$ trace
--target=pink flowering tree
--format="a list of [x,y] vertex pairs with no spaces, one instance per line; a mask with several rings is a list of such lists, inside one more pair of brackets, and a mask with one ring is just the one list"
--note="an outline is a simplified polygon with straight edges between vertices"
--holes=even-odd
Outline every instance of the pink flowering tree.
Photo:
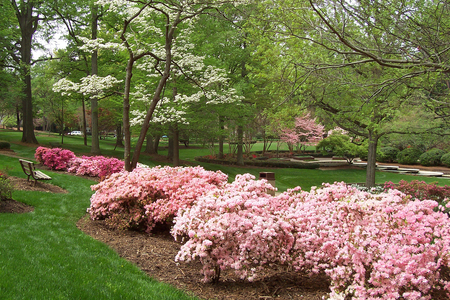
[[316,118],[311,118],[309,113],[304,116],[295,118],[295,123],[294,128],[282,128],[281,133],[280,139],[287,144],[290,151],[293,152],[295,147],[300,150],[305,150],[307,146],[314,145],[323,139],[324,131],[324,126],[316,122]]
[[180,208],[186,209],[194,204],[197,198],[209,190],[219,188],[227,182],[227,176],[220,171],[214,172],[205,170],[201,167],[167,167],[137,168],[131,172],[124,172],[113,174],[100,183],[91,187],[95,192],[91,199],[91,204],[89,212],[92,219],[105,219],[110,226],[123,229],[130,228],[151,231],[156,224],[170,224]]

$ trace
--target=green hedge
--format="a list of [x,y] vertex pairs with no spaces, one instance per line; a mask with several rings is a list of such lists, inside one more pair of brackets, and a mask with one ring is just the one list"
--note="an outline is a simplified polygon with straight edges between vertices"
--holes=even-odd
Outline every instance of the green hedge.
[[420,150],[416,148],[408,148],[399,152],[397,156],[397,162],[400,164],[417,164],[420,156],[423,152]]
[[448,154],[444,154],[441,158],[441,162],[444,166],[449,167],[450,167],[450,153],[446,153]]
[[377,154],[377,160],[381,162],[387,163],[391,163],[396,161],[397,160],[397,156],[399,152],[400,151],[396,148],[392,147],[382,147]]
[[424,166],[436,166],[441,165],[441,158],[446,152],[440,149],[432,149],[420,155],[419,160],[420,164]]

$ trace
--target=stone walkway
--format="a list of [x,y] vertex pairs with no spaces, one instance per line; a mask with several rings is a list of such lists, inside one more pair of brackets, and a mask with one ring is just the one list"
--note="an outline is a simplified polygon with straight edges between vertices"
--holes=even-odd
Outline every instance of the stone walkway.
[[[412,167],[411,166],[405,167],[393,164],[394,165],[389,165],[385,164],[377,163],[377,170],[381,171],[398,173],[403,174],[423,176],[432,177],[437,177],[450,178],[450,169],[444,167],[434,168],[435,170],[430,170],[430,168],[424,167],[419,165]],[[333,167],[344,166],[348,165],[346,160],[333,159],[327,158],[316,158],[315,162],[319,162],[320,166]],[[359,160],[354,160],[352,166],[364,168],[367,166],[366,162]]]

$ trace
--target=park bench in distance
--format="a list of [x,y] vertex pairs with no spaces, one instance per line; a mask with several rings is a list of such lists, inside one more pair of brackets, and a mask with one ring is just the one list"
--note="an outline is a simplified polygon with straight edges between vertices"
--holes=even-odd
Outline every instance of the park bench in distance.
[[28,181],[30,180],[30,176],[35,180],[34,182],[34,186],[35,186],[38,180],[49,180],[53,179],[49,176],[41,172],[42,171],[35,170],[35,166],[33,162],[21,159],[19,159],[19,161],[24,172],[28,177],[27,180]]

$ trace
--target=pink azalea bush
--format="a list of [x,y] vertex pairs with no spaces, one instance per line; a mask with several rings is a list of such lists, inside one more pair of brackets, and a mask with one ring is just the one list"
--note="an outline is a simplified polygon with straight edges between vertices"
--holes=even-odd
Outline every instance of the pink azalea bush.
[[65,170],[72,159],[75,158],[75,154],[69,150],[58,148],[53,148],[37,147],[35,154],[35,159],[39,162],[53,170]]
[[444,292],[450,295],[449,269],[450,265],[450,225],[448,216],[437,202],[430,200],[418,201],[396,190],[392,190],[376,195],[361,191],[342,183],[328,184],[308,192],[296,188],[273,198],[264,193],[265,188],[262,182],[239,178],[238,182],[227,185],[222,189],[212,191],[200,197],[195,205],[180,212],[176,218],[172,235],[186,235],[190,238],[182,247],[176,258],[177,261],[200,260],[206,280],[216,280],[220,269],[234,269],[238,276],[253,279],[263,267],[278,264],[284,265],[300,272],[325,273],[331,280],[331,288],[333,296],[350,297],[358,299],[431,299],[433,295]]
[[450,197],[450,186],[439,186],[435,183],[428,184],[424,181],[414,180],[410,182],[404,181],[406,180],[401,180],[397,185],[392,182],[385,182],[385,190],[392,189],[396,189],[404,193],[420,200],[434,200],[439,202],[443,201],[447,201]]
[[89,212],[92,219],[106,219],[109,225],[118,228],[133,228],[151,231],[157,223],[170,223],[180,208],[186,208],[191,206],[199,196],[209,190],[223,186],[227,181],[227,176],[220,171],[214,172],[205,170],[201,167],[158,167],[151,168],[137,168],[130,172],[123,172],[113,174],[100,183],[91,187],[95,192],[91,199],[91,204]]
[[246,174],[236,176],[236,180],[220,189],[215,189],[200,197],[195,205],[179,212],[171,232],[175,236],[184,236],[189,238],[177,255],[176,260],[188,262],[198,258],[202,263],[205,280],[218,279],[221,269],[233,269],[242,278],[251,277],[265,265],[284,263],[289,256],[284,250],[291,248],[294,241],[290,235],[291,225],[280,217],[278,212],[287,208],[287,204],[271,197],[266,191],[275,189],[265,180],[255,181],[254,175]]
[[124,162],[116,158],[109,158],[102,156],[96,156],[90,157],[88,156],[76,157],[72,151],[59,148],[55,148],[37,147],[35,154],[35,159],[39,162],[48,167],[55,170],[66,170],[69,172],[75,173],[78,175],[86,175],[95,177],[104,178],[114,173],[123,171],[124,167]]
[[67,169],[68,172],[76,173],[76,175],[85,175],[95,177],[104,178],[114,173],[120,172],[124,170],[124,162],[116,158],[109,158],[102,156],[83,156],[81,157],[77,157],[71,160]]

